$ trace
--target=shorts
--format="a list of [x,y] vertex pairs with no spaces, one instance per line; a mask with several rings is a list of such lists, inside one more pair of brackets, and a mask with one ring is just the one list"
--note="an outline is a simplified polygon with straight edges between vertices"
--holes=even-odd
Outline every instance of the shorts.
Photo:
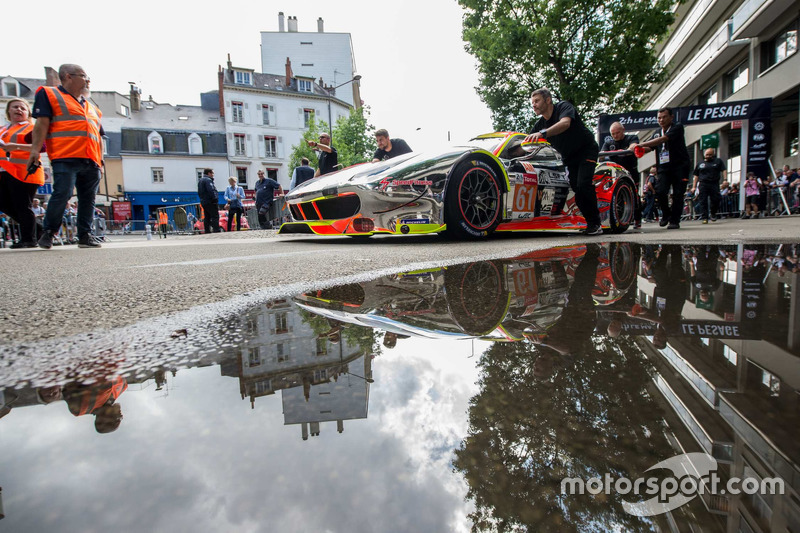
[[760,195],[754,195],[750,196],[746,196],[746,204],[756,204],[758,203],[760,199]]

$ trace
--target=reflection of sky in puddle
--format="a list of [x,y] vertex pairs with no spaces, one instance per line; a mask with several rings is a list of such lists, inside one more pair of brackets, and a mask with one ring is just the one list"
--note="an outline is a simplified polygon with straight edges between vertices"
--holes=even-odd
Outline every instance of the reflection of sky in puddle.
[[[0,435],[3,518],[0,530],[243,531],[434,531],[469,530],[474,512],[481,519],[497,518],[538,530],[600,529],[645,530],[666,526],[665,516],[645,521],[621,513],[619,496],[560,498],[555,481],[566,475],[609,472],[636,477],[657,462],[685,450],[712,453],[725,475],[787,476],[788,496],[692,501],[669,518],[679,525],[700,524],[712,532],[756,515],[764,531],[780,524],[797,524],[798,434],[797,392],[800,388],[797,275],[757,261],[776,251],[768,247],[723,247],[716,281],[699,280],[690,249],[675,247],[660,274],[652,250],[624,245],[593,250],[591,276],[586,278],[587,250],[582,246],[460,268],[421,271],[304,295],[296,300],[322,314],[308,315],[288,300],[267,303],[219,326],[220,340],[188,369],[173,366],[132,370],[126,391],[115,400],[125,416],[116,432],[98,434],[90,414],[74,417],[79,405],[59,400],[44,406],[35,388],[8,388],[0,395]],[[373,335],[355,323],[373,323],[400,335],[393,348],[382,347],[383,332]],[[658,280],[679,296],[680,314],[673,323]],[[660,326],[667,332],[667,347],[658,351],[654,346]],[[455,332],[461,337],[491,337],[497,341],[447,339]],[[621,333],[615,339],[596,334],[616,327]],[[365,345],[380,355],[363,357]],[[697,298],[701,289],[711,291],[712,297]],[[583,344],[579,336],[588,328],[590,337]]]

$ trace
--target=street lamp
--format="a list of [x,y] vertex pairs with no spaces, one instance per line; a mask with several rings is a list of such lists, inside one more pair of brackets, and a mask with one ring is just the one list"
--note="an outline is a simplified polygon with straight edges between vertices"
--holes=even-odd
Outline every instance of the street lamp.
[[362,77],[361,75],[356,75],[351,79],[328,90],[327,97],[327,103],[329,119],[329,135],[332,140],[332,126],[331,103],[331,92],[336,90],[338,88],[355,81],[359,81]]

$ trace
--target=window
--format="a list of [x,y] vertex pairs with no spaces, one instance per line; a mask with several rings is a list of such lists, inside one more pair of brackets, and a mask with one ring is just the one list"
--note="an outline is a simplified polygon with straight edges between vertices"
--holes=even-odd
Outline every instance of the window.
[[749,80],[749,69],[748,62],[744,61],[725,76],[725,82],[726,94],[729,96],[735,93],[748,84]]
[[274,123],[274,116],[270,116],[272,112],[274,115],[274,107],[268,104],[262,104],[262,119],[263,125],[270,125]]
[[738,155],[729,159],[728,160],[728,180],[730,184],[740,183],[741,175],[741,166],[742,162],[740,154]]
[[275,333],[278,334],[288,333],[288,313],[279,313],[275,315],[276,325],[276,329]]
[[785,157],[793,157],[798,155],[799,151],[798,142],[799,132],[800,130],[798,121],[794,121],[787,124],[785,131]]
[[232,122],[240,123],[244,123],[244,112],[243,114],[244,107],[243,103],[239,102],[232,102],[231,106],[232,110]]
[[196,168],[196,181],[199,182],[203,175],[204,168]]
[[149,153],[154,154],[159,154],[163,153],[162,146],[162,138],[160,134],[153,130],[148,136],[148,149]]
[[17,83],[12,81],[8,81],[3,83],[3,92],[4,96],[14,97],[19,96],[18,91]]
[[255,383],[255,395],[261,395],[272,391],[271,380],[263,380]]
[[761,71],[762,73],[786,59],[797,52],[798,36],[798,21],[795,21],[787,28],[773,39],[764,43],[761,48]]
[[159,167],[151,167],[152,183],[164,183],[164,177],[163,168]]
[[285,344],[281,343],[276,345],[276,349],[277,359],[278,362],[285,362],[289,361],[290,357],[289,356],[290,354],[285,352],[284,345]]
[[736,366],[738,361],[738,356],[737,352],[733,350],[726,345],[723,345],[723,357],[732,365]]
[[103,155],[108,155],[108,148],[109,140],[107,136],[103,136],[102,139],[102,143]]
[[124,193],[123,188],[121,184],[117,184],[117,192],[120,193]]
[[322,356],[327,355],[327,338],[316,338],[316,356]]
[[126,116],[126,117],[130,115],[130,111],[129,107],[123,104],[121,104],[119,113],[124,116]]
[[261,364],[260,351],[259,347],[248,348],[248,367],[253,367],[260,366]]
[[277,138],[270,136],[264,136],[265,150],[265,157],[270,157],[274,158],[277,157]]
[[266,168],[265,170],[268,178],[272,179],[276,181],[278,180],[278,169],[270,168]]
[[237,156],[246,156],[246,138],[245,134],[234,134],[234,154]]
[[235,83],[245,85],[251,85],[251,74],[248,72],[235,71]]
[[718,96],[717,84],[715,84],[705,92],[701,93],[698,99],[698,105],[705,105],[718,103],[719,94]]
[[199,155],[203,154],[203,150],[202,141],[199,135],[195,133],[191,133],[188,138],[189,149],[189,153],[193,155]]
[[298,79],[298,91],[303,92],[312,92],[312,82],[313,81],[309,80]]
[[236,167],[237,181],[239,185],[247,186],[247,167]]
[[309,127],[311,123],[314,118],[315,112],[313,109],[311,109],[305,108],[307,109],[303,109],[304,123],[304,127]]

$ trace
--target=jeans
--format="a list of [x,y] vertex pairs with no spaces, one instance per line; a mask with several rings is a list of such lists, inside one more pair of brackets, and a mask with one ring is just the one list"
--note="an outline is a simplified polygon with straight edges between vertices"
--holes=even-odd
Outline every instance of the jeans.
[[[674,224],[679,224],[683,210],[684,204],[684,194],[687,188],[690,169],[688,163],[674,168],[658,169],[658,178],[656,182],[656,197],[658,205],[662,212],[662,219]],[[672,190],[672,204],[669,203],[670,191],[670,187]]]
[[[717,213],[721,198],[719,183],[713,183],[707,184],[699,183],[698,208],[699,213],[704,220],[708,220],[710,218],[717,218]],[[710,201],[710,217],[709,214],[709,199]]]
[[95,202],[95,196],[101,177],[101,170],[89,158],[76,161],[64,161],[58,160],[52,161],[53,179],[53,192],[50,198],[44,219],[44,229],[57,233],[61,227],[64,211],[74,189],[77,190],[78,207],[77,216],[78,239],[90,235],[94,216]]
[[645,196],[645,205],[643,210],[642,215],[646,220],[654,220],[654,215],[655,195],[651,194]]

